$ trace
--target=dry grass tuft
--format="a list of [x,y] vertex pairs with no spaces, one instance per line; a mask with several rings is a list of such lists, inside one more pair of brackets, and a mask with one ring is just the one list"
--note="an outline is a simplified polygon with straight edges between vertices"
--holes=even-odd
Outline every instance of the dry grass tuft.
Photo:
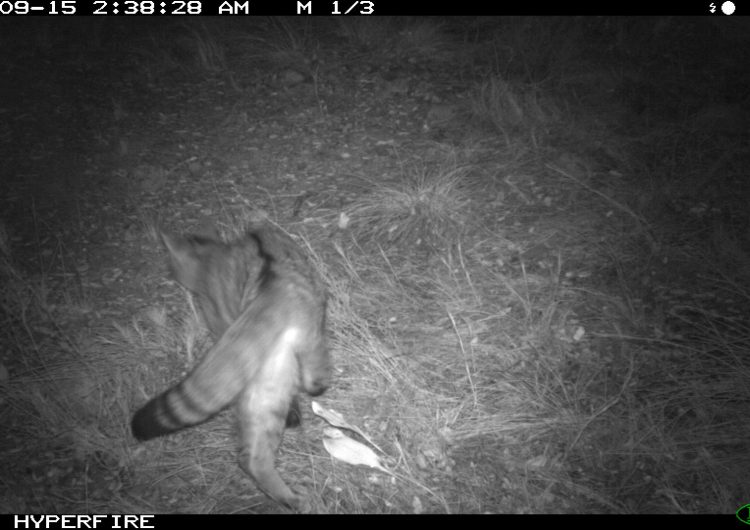
[[469,200],[466,181],[471,168],[463,167],[453,167],[431,171],[424,169],[407,176],[400,182],[378,184],[367,194],[353,204],[347,211],[357,240],[364,245],[377,244],[386,249],[390,247],[424,249],[431,252],[441,248],[460,237],[469,218]]

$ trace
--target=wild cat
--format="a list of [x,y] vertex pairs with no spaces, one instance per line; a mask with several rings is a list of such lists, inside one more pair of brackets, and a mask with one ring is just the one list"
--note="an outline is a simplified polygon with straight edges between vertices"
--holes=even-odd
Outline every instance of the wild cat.
[[216,234],[205,236],[160,234],[170,256],[171,270],[177,281],[193,293],[208,327],[216,339],[215,343],[184,380],[145,404],[132,418],[132,432],[137,439],[143,441],[201,423],[231,404],[236,407],[240,431],[240,465],[270,497],[298,511],[308,511],[307,500],[284,482],[273,464],[285,427],[299,424],[297,396],[301,388],[314,397],[326,391],[331,375],[331,363],[325,341],[326,292],[318,275],[295,242],[278,229],[265,225],[252,228],[243,236],[229,243],[222,242]]

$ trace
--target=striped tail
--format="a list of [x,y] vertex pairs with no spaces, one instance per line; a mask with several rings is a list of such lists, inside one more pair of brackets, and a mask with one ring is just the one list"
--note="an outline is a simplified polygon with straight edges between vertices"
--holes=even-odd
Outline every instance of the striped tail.
[[157,437],[169,434],[188,427],[204,422],[224,408],[223,405],[215,409],[211,400],[205,403],[191,398],[190,394],[185,391],[184,387],[186,382],[183,382],[153,399],[135,413],[131,425],[133,436],[140,441],[145,441]]
[[133,435],[139,440],[144,441],[204,422],[232,403],[252,378],[264,361],[264,352],[273,341],[274,330],[266,328],[265,333],[256,332],[253,340],[243,340],[241,335],[243,324],[241,320],[234,323],[219,340],[206,354],[203,359],[183,381],[150,401],[135,413],[131,425]]
[[[135,438],[140,441],[146,441],[161,436],[167,435],[182,429],[199,424],[207,420],[224,408],[223,406],[216,410],[203,406],[199,403],[189,399],[189,396],[182,387],[184,383],[180,384],[165,392],[150,401],[136,412],[131,423],[131,429]],[[297,396],[293,396],[286,420],[286,427],[290,428],[299,427],[301,414]]]

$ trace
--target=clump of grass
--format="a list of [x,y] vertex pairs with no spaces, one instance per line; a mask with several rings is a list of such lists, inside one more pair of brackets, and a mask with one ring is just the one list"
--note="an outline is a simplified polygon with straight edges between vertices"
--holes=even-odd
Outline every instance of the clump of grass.
[[243,56],[245,60],[256,61],[265,64],[274,69],[291,68],[304,75],[314,77],[316,73],[316,60],[317,52],[320,46],[310,24],[304,21],[299,23],[278,17],[269,19],[257,25],[247,32],[238,34],[237,40],[245,52]]
[[229,72],[226,56],[225,34],[218,28],[209,22],[198,20],[189,20],[164,25],[147,33],[134,32],[125,51],[125,62],[139,74],[138,81],[143,82],[144,77],[150,83],[167,81],[175,76],[212,76]]
[[489,125],[497,132],[501,134],[508,147],[513,146],[513,138],[520,134],[524,142],[529,140],[536,146],[540,145],[560,123],[560,112],[555,103],[536,86],[507,81],[498,76],[494,76],[480,85],[475,91],[471,99],[472,110],[480,121]]
[[434,20],[427,19],[423,19],[416,22],[410,23],[403,28],[393,40],[392,47],[398,56],[402,56],[408,58],[430,58],[440,51],[446,50],[449,46],[448,40],[443,30],[442,25]]
[[348,41],[350,45],[361,50],[376,50],[384,44],[392,39],[398,34],[399,28],[397,19],[390,17],[355,17],[350,20],[336,19],[338,33]]
[[178,28],[184,32],[178,41],[188,53],[191,60],[191,66],[205,73],[212,73],[227,71],[227,63],[223,46],[219,40],[220,30],[212,28],[203,21],[196,22],[191,21],[179,23]]
[[379,59],[386,62],[397,60],[408,60],[412,62],[417,60],[434,59],[436,53],[451,49],[448,39],[443,29],[443,25],[435,20],[424,20],[403,22],[396,17],[363,17],[344,20],[338,19],[338,33],[348,41],[353,48],[371,54],[373,60]]
[[414,247],[434,251],[457,239],[464,230],[470,215],[466,180],[471,168],[467,167],[450,167],[429,171],[425,169],[406,176],[401,182],[383,183],[376,184],[374,189],[353,204],[345,214],[350,218],[358,241],[364,244],[373,242],[385,247]]

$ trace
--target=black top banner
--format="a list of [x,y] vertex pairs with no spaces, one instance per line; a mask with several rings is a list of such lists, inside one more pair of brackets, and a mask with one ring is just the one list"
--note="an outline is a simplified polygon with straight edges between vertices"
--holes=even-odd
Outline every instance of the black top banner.
[[537,15],[562,15],[567,16],[590,15],[635,15],[668,16],[691,15],[715,16],[742,15],[741,6],[732,1],[688,0],[679,2],[635,0],[600,1],[590,0],[569,2],[489,1],[442,0],[438,2],[429,0],[0,0],[0,16],[21,15],[74,16],[78,15],[155,17],[162,16],[283,16],[287,15],[308,16],[371,16],[386,15],[433,16]]

